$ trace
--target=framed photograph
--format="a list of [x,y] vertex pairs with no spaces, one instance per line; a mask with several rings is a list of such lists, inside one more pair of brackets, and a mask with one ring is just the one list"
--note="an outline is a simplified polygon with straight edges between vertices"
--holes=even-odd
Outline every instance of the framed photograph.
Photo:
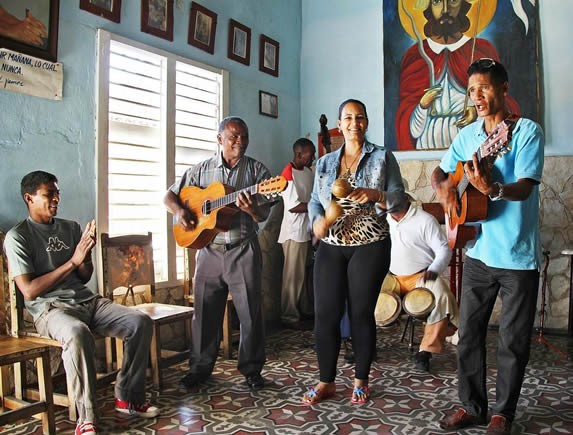
[[275,118],[278,118],[278,96],[264,91],[259,91],[259,110],[260,114],[261,114]]
[[173,0],[141,0],[141,31],[171,41],[173,40]]
[[217,14],[202,6],[192,1],[191,6],[189,28],[188,39],[188,43],[209,53],[214,54],[215,37],[217,18]]
[[87,11],[99,16],[118,23],[120,22],[121,6],[121,0],[80,0],[80,8]]
[[250,65],[251,29],[248,27],[230,18],[229,24],[228,41],[228,56],[229,58],[246,65]]
[[279,42],[276,41],[262,34],[261,33],[260,40],[259,65],[259,70],[272,75],[278,78],[279,72]]
[[2,23],[0,27],[0,47],[37,57],[56,62],[57,58],[58,27],[59,11],[59,0],[26,0],[14,1],[0,0],[0,15]]

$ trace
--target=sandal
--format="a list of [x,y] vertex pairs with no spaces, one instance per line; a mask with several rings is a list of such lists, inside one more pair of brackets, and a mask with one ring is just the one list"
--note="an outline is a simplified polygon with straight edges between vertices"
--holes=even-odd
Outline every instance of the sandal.
[[354,386],[352,394],[351,401],[354,404],[363,404],[367,402],[370,398],[370,391],[368,386],[366,385],[362,385],[364,386]]
[[302,403],[308,405],[314,405],[319,403],[323,400],[325,400],[335,396],[336,392],[336,387],[334,386],[331,388],[327,385],[321,388],[317,387],[312,387],[304,394],[302,399]]

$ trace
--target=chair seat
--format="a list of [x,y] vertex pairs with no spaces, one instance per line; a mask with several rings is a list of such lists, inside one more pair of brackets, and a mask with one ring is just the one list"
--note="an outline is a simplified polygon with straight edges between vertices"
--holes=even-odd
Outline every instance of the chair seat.
[[17,338],[6,336],[0,336],[0,365],[7,365],[17,361],[21,361],[35,357],[42,354],[42,352],[49,350],[49,344],[45,344],[39,343],[32,339],[22,338]]
[[193,307],[158,303],[148,303],[132,306],[129,308],[135,309],[149,316],[152,320],[157,321],[165,320],[167,319],[175,321],[188,316],[194,312]]

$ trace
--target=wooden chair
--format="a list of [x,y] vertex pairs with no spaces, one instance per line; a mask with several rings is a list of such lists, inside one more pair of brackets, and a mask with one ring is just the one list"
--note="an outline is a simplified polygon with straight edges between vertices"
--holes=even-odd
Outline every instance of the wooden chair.
[[[227,298],[223,324],[223,330],[221,346],[223,353],[223,358],[228,360],[232,358],[232,346],[234,341],[233,326],[233,318],[235,310],[230,292]],[[188,300],[190,305],[194,306],[193,287],[193,278],[195,273],[196,259],[196,249],[186,248],[184,251],[184,297]]]
[[[29,341],[41,345],[61,348],[61,344],[56,340],[46,337],[41,336],[34,327],[32,321],[26,319],[24,299],[22,294],[16,286],[14,280],[10,277],[9,281],[10,301],[10,309],[11,315],[10,322],[11,326],[10,335],[15,338],[24,337]],[[20,399],[27,397],[31,399],[37,399],[41,396],[39,390],[29,386],[24,365],[17,363],[14,367],[15,394]],[[69,418],[72,422],[77,420],[77,411],[75,406],[76,400],[73,394],[73,390],[66,377],[66,394],[54,392],[54,404],[61,406],[68,407]],[[97,373],[97,387],[107,386],[115,380],[117,372],[108,370],[104,373]]]
[[[152,241],[152,235],[149,231],[148,235],[126,235],[111,237],[106,233],[101,233],[101,246],[103,270],[103,282],[104,296],[116,301],[118,295],[122,302],[126,303],[130,294],[134,303],[130,307],[146,314],[152,319],[154,324],[150,357],[154,385],[158,388],[162,388],[162,377],[161,372],[163,368],[182,361],[188,359],[191,342],[191,322],[193,314],[193,307],[153,302],[155,295],[155,282]],[[181,352],[162,351],[161,340],[161,326],[175,322],[184,322],[185,350]],[[145,290],[141,296],[145,302],[140,304],[135,304],[135,298],[143,286]],[[117,353],[118,368],[121,366],[122,353],[120,349]]]
[[[2,376],[0,384],[0,397],[3,412],[0,413],[0,426],[26,418],[41,414],[43,434],[56,434],[54,404],[49,352],[50,346],[40,344],[25,338],[17,338],[6,336],[0,336],[0,364],[2,371]],[[31,403],[23,401],[21,397],[9,396],[10,389],[6,373],[6,366],[23,364],[31,360],[36,360],[39,391],[39,397],[37,402]]]

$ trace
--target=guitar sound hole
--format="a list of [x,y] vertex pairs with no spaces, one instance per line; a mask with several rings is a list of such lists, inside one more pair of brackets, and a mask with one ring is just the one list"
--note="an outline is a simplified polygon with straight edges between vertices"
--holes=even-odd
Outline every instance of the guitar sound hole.
[[203,215],[208,215],[211,211],[211,201],[207,200],[209,201],[205,201],[202,206],[202,211]]

